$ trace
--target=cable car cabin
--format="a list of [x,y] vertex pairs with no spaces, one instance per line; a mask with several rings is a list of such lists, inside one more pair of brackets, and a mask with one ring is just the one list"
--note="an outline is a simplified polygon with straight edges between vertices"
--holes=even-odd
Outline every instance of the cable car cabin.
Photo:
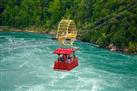
[[54,63],[54,70],[64,70],[69,71],[76,67],[77,65],[78,67],[78,59],[75,55],[75,53],[76,49],[72,48],[59,48],[55,50],[54,53],[55,54],[59,55],[58,56],[58,58]]

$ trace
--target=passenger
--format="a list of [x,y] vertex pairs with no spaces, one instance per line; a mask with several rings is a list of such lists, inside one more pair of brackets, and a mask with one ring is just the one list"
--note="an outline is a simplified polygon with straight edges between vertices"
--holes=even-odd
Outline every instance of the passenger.
[[60,54],[58,54],[58,61],[60,61]]
[[70,63],[71,62],[71,58],[69,54],[67,58],[67,63]]
[[64,57],[62,55],[60,58],[61,63],[62,62],[64,62]]
[[67,59],[67,55],[63,55],[64,61],[68,60]]

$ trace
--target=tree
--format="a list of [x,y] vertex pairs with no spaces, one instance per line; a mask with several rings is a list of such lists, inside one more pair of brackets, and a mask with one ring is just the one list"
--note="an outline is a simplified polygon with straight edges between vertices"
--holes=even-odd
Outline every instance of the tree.
[[62,13],[61,8],[61,4],[60,0],[53,0],[55,1],[51,1],[49,4],[48,11],[50,15],[50,16],[46,24],[49,26],[47,27],[50,27],[54,25],[56,23],[57,23],[58,20],[60,20]]

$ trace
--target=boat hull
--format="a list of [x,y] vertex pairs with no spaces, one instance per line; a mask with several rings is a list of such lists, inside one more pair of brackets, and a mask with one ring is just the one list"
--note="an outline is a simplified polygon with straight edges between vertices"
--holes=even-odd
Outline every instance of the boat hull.
[[77,65],[78,67],[78,58],[74,58],[73,61],[69,62],[70,63],[66,62],[56,61],[54,63],[54,70],[60,70],[69,71],[76,67]]

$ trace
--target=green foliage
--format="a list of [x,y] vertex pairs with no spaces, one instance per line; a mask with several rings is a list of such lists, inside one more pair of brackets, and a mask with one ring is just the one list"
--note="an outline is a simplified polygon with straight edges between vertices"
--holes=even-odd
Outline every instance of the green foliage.
[[137,42],[129,42],[128,52],[131,53],[137,53]]
[[50,28],[50,24],[51,25],[55,24],[57,20],[58,20],[61,15],[61,4],[60,0],[55,0],[51,2],[50,2],[49,6],[48,11],[50,15],[49,19],[51,20],[49,20],[50,22],[47,21],[49,25]]
[[111,44],[112,43],[121,48],[125,46],[127,44],[125,43],[126,41],[125,31],[122,29],[113,34],[113,36],[111,40]]

